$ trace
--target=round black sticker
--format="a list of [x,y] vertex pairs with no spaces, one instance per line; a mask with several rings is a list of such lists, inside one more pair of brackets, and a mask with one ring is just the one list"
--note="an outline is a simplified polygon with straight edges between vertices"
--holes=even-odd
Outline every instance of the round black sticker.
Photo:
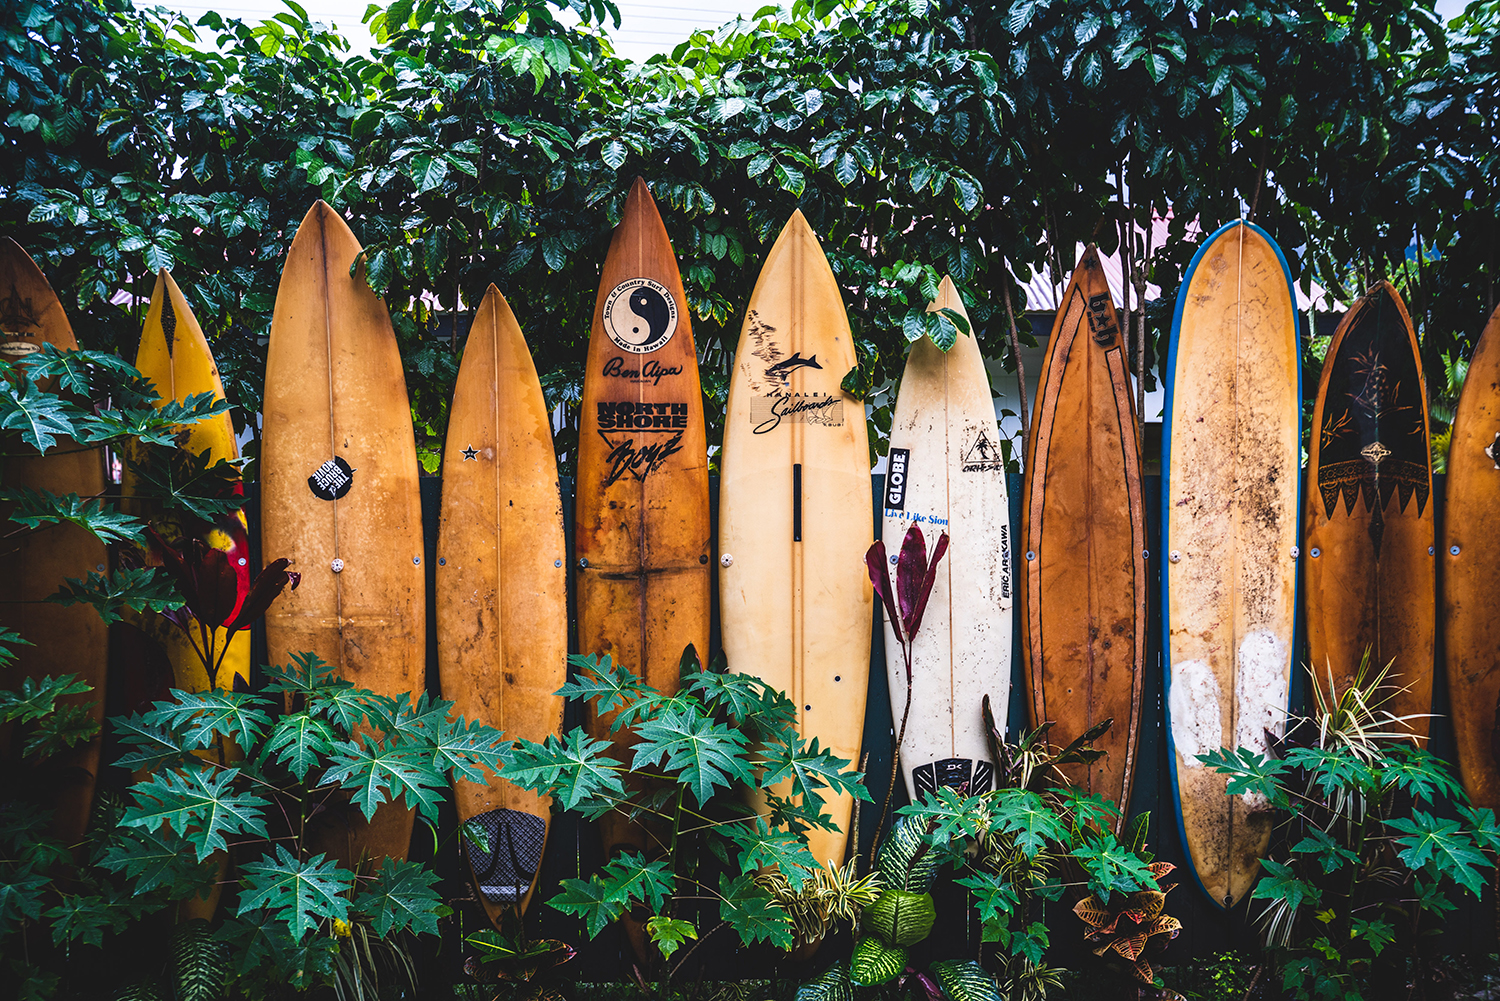
[[335,456],[321,465],[307,480],[309,487],[315,496],[325,500],[335,500],[345,496],[352,485],[354,469],[342,458]]

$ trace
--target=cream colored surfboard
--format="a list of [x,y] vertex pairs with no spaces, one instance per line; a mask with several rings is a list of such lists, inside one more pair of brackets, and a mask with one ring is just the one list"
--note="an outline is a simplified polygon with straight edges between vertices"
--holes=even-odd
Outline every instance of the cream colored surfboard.
[[[725,424],[720,499],[720,592],[723,645],[730,669],[754,674],[794,699],[801,735],[853,763],[858,761],[865,710],[873,592],[862,560],[872,540],[870,472],[864,406],[839,387],[857,360],[840,290],[817,239],[800,212],[794,213],[773,246],[750,299],[734,365]],[[852,796],[828,798],[826,805],[841,833],[811,832],[811,849],[818,860],[840,865],[846,853]]]
[[1274,816],[1265,802],[1226,794],[1226,777],[1199,762],[1198,756],[1229,746],[1265,752],[1267,729],[1278,734],[1284,728],[1292,664],[1299,511],[1300,355],[1291,278],[1279,250],[1264,232],[1250,223],[1231,223],[1208,238],[1190,265],[1179,295],[1167,370],[1166,427],[1162,478],[1164,631],[1169,731],[1180,821],[1194,871],[1207,895],[1220,907],[1233,907],[1249,894],[1270,839]]
[[[901,767],[911,799],[931,794],[940,786],[965,787],[975,795],[994,788],[994,763],[982,719],[982,699],[988,694],[997,719],[1006,719],[1010,690],[1012,643],[1012,566],[1006,474],[988,374],[975,336],[961,333],[946,353],[925,337],[912,345],[900,386],[892,429],[883,507],[883,539],[888,555],[895,558],[911,525],[921,528],[930,556],[942,533],[949,534],[950,548],[940,564],[913,651],[911,707],[901,751]],[[885,648],[894,726],[899,733],[907,696],[904,656],[887,621]],[[948,308],[968,318],[953,282],[945,276],[929,312]]]
[[[302,575],[301,586],[276,600],[265,620],[270,663],[285,666],[294,652],[313,652],[332,665],[341,677],[381,695],[419,694],[425,689],[425,607],[422,529],[415,444],[402,363],[386,307],[359,273],[349,274],[363,250],[342,217],[320,200],[307,213],[288,252],[274,310],[267,363],[262,460],[262,553],[265,560],[288,558]],[[315,816],[307,828],[312,850],[330,852],[346,865],[406,855],[415,815],[400,803],[383,805],[367,825],[359,809],[346,802]]]
[[[566,549],[556,463],[548,411],[529,349],[507,301],[492,284],[477,310],[464,350],[447,431],[436,585],[438,658],[443,695],[463,718],[497,727],[509,738],[540,742],[562,730],[563,699],[555,694],[566,681],[568,634]],[[465,846],[480,900],[496,924],[505,907],[525,908],[534,887],[548,832],[551,801],[494,776],[488,783],[456,782],[459,821],[475,820],[488,839],[488,852],[471,843]]]

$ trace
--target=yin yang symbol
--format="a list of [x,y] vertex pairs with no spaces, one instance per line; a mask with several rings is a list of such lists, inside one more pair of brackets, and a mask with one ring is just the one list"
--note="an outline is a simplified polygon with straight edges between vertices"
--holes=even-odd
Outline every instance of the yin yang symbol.
[[635,278],[617,285],[606,298],[602,313],[603,328],[617,348],[633,354],[644,354],[656,351],[667,343],[675,332],[678,320],[677,305],[669,290],[659,283],[647,278]]

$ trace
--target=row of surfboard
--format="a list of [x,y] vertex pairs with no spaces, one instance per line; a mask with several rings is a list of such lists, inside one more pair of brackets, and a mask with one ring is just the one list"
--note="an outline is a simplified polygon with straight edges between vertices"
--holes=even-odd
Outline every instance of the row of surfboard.
[[[724,647],[731,669],[751,670],[795,700],[803,735],[855,761],[864,720],[872,596],[863,568],[870,484],[864,406],[839,388],[855,359],[840,290],[809,226],[795,213],[770,251],[745,315],[724,432],[718,550],[710,539],[706,447],[695,346],[675,257],[648,190],[636,181],[606,257],[594,316],[581,417],[573,560],[567,558],[549,415],[518,321],[493,285],[476,312],[454,393],[445,458],[435,606],[442,691],[464,715],[538,741],[561,727],[569,576],[575,580],[581,651],[607,654],[669,692],[685,645],[706,651],[715,556]],[[1382,285],[1348,312],[1326,356],[1308,468],[1309,505],[1299,518],[1300,348],[1288,269],[1273,242],[1253,224],[1231,223],[1204,242],[1183,283],[1168,362],[1168,429],[1163,453],[1162,610],[1176,793],[1184,837],[1203,888],[1225,907],[1247,896],[1270,822],[1193,757],[1227,743],[1259,748],[1284,719],[1290,682],[1298,564],[1304,569],[1311,659],[1347,684],[1367,644],[1406,684],[1397,712],[1425,712],[1430,702],[1436,559],[1424,389],[1411,323],[1393,289]],[[1123,337],[1096,252],[1088,251],[1071,277],[1052,331],[1026,453],[1021,540],[1012,554],[1004,468],[987,373],[973,336],[944,353],[924,339],[913,346],[898,398],[881,513],[889,552],[912,524],[952,537],[916,647],[903,773],[913,796],[947,783],[982,792],[995,781],[978,704],[1008,702],[1013,599],[1019,595],[1030,716],[1063,742],[1112,717],[1105,758],[1069,777],[1128,805],[1142,716],[1148,567],[1140,460]],[[305,216],[288,256],[275,308],[267,367],[262,462],[263,552],[294,559],[304,581],[266,616],[271,661],[313,650],[358,684],[390,695],[423,688],[425,620],[418,472],[401,362],[384,304],[351,269],[361,249],[343,220],[321,201]],[[1486,538],[1500,419],[1500,320],[1493,320],[1476,353],[1450,452],[1445,624],[1464,782],[1478,803],[1500,800],[1500,775],[1488,751],[1499,679],[1484,598],[1498,571]],[[488,829],[492,851],[469,850],[476,884],[490,914],[528,900],[546,841],[548,804],[500,780],[457,787],[459,815]],[[168,397],[222,390],[207,345],[176,284],[160,279],[137,363]],[[18,246],[0,247],[0,282],[9,280],[0,351],[13,356],[44,340],[75,346],[54,295]],[[4,618],[105,557],[76,529],[34,535],[0,575]],[[42,640],[23,668],[37,674],[95,664],[103,687],[103,632],[88,610],[29,605],[25,632]],[[309,837],[348,862],[406,853],[413,815],[387,806],[367,825],[356,809],[325,811]],[[104,473],[74,452],[7,466],[5,482],[98,494]],[[81,750],[68,828],[81,832],[99,751]],[[605,848],[653,851],[653,831],[617,819],[604,822]],[[195,429],[191,447],[235,454],[228,421]],[[848,848],[845,834],[813,834],[815,856],[838,863]],[[905,703],[905,670],[887,633],[894,712]],[[168,651],[182,687],[201,687],[184,650]],[[948,280],[930,309],[964,309]],[[831,811],[846,830],[852,804],[846,796]]]

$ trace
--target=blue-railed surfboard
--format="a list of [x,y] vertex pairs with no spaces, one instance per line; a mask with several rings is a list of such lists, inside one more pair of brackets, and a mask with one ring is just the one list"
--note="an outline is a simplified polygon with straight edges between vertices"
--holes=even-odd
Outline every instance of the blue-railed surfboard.
[[1179,821],[1194,873],[1208,896],[1226,909],[1248,896],[1270,837],[1273,817],[1266,804],[1243,795],[1227,796],[1225,777],[1200,763],[1198,756],[1227,746],[1265,751],[1267,730],[1278,734],[1284,726],[1293,661],[1300,480],[1300,359],[1296,310],[1289,269],[1273,240],[1255,225],[1236,221],[1215,232],[1193,258],[1179,293],[1167,364],[1162,486],[1162,613],[1170,753]]

